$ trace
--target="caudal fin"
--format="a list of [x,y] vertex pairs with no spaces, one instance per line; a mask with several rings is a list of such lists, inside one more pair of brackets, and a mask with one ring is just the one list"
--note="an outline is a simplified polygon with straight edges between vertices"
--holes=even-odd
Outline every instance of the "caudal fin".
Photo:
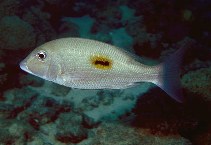
[[169,95],[174,99],[179,102],[184,102],[184,98],[182,92],[180,80],[180,69],[182,62],[184,54],[185,53],[187,48],[189,48],[193,41],[187,38],[187,40],[184,40],[182,45],[179,50],[177,50],[174,54],[169,56],[161,65],[161,69],[162,68],[160,76],[158,82],[155,83]]

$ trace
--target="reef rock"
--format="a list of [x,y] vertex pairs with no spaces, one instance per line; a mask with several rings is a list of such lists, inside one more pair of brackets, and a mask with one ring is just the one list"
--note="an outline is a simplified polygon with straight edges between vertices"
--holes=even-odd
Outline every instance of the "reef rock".
[[95,145],[103,144],[104,145],[116,144],[123,145],[162,145],[166,144],[170,145],[174,145],[178,144],[183,145],[189,145],[191,144],[190,141],[182,137],[176,136],[163,137],[159,136],[155,136],[148,134],[142,129],[137,129],[126,126],[119,123],[103,123],[95,130],[94,135],[91,141],[90,140],[90,144]]
[[184,75],[182,79],[182,84],[185,88],[189,90],[190,92],[199,94],[203,96],[203,98],[210,101],[211,99],[211,67],[207,68],[203,68],[195,71],[192,71]]

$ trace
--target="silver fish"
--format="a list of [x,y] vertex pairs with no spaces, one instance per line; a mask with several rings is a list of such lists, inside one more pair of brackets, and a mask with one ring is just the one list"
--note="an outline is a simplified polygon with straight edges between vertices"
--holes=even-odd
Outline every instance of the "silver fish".
[[116,47],[109,44],[93,40],[78,38],[61,38],[46,43],[36,48],[20,63],[20,68],[29,73],[55,83],[69,87],[83,89],[123,89],[134,86],[141,82],[151,82],[155,84],[165,91],[166,93],[179,102],[183,102],[183,96],[181,90],[179,77],[181,58],[184,52],[184,48],[179,49],[176,53],[171,56],[164,62],[155,66],[147,66],[137,61],[133,56],[119,48]]

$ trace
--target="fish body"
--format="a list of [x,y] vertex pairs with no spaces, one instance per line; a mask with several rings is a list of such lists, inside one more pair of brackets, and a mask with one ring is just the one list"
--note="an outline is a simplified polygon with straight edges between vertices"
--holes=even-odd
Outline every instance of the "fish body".
[[[178,60],[184,50],[179,50],[176,54],[171,57],[165,62],[155,66],[148,66],[143,64],[139,62],[130,54],[117,47],[113,46],[109,44],[93,40],[88,39],[76,38],[61,38],[46,43],[38,47],[29,54],[20,64],[21,69],[29,73],[50,81],[69,87],[81,89],[123,89],[134,86],[141,82],[151,82],[157,85],[173,98],[180,102],[183,100],[179,81],[179,65],[171,66],[177,58],[177,64],[179,64]],[[174,82],[170,81],[173,80]]]

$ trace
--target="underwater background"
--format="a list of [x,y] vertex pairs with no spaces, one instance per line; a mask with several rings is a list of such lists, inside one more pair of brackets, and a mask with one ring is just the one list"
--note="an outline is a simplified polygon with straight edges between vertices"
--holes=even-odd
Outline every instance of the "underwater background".
[[[172,0],[60,0],[0,0],[0,145],[192,145],[211,145],[211,0],[186,0],[182,1]],[[192,47],[186,53],[182,67],[181,79],[184,95],[187,100],[183,103],[179,103],[172,99],[163,91],[155,85],[148,83],[142,83],[135,87],[122,90],[87,90],[73,89],[58,85],[23,72],[19,67],[19,63],[36,47],[50,40],[65,37],[77,37],[93,39],[112,44],[142,57],[144,62],[151,65],[162,61],[167,56],[184,45]]]

